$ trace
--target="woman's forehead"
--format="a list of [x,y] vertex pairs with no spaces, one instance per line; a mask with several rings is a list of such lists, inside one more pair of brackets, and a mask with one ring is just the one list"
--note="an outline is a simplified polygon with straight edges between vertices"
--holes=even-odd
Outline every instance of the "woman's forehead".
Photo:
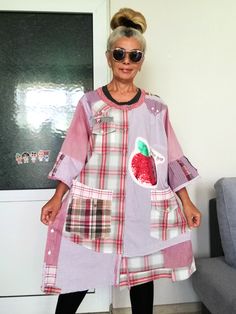
[[112,49],[113,48],[123,48],[127,50],[137,49],[141,49],[141,45],[139,41],[134,37],[122,37],[118,39],[114,42]]

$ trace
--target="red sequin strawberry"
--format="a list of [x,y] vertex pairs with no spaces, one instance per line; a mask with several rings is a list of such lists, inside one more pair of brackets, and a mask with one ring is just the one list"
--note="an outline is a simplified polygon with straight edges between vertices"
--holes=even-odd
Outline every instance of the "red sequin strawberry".
[[157,180],[156,163],[159,162],[164,162],[164,157],[158,153],[153,150],[149,148],[149,146],[145,140],[141,138],[137,138],[136,140],[135,147],[135,152],[132,154],[130,163],[131,173],[134,179],[138,181],[136,182],[141,185],[153,187],[157,184]]

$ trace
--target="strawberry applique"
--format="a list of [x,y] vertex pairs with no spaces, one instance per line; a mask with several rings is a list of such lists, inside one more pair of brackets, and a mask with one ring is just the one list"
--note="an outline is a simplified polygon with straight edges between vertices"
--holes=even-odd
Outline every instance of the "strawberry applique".
[[157,163],[161,163],[164,162],[164,157],[152,149],[150,149],[148,143],[143,139],[139,137],[136,140],[135,146],[135,150],[131,156],[130,161],[130,171],[133,178],[139,185],[147,187],[154,187],[157,183],[157,174],[156,167]]

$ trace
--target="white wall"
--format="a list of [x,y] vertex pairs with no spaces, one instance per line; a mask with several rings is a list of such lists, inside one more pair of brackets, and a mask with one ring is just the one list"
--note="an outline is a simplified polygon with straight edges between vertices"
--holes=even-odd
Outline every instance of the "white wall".
[[[214,196],[213,184],[219,178],[225,176],[236,176],[235,157],[236,150],[235,146],[236,130],[235,124],[236,118],[236,109],[234,95],[236,77],[236,42],[235,38],[236,20],[233,16],[236,9],[236,4],[235,0],[126,0],[110,0],[111,15],[122,7],[130,7],[141,11],[147,17],[148,27],[146,34],[148,49],[144,66],[137,81],[139,86],[159,95],[168,103],[171,113],[172,121],[185,153],[198,168],[202,178],[189,189],[191,196],[203,213],[203,220],[201,228],[193,235],[194,248],[197,256],[209,256],[208,227],[208,200]],[[167,303],[190,302],[198,299],[191,288],[191,281],[186,281],[182,283],[172,284],[164,280],[156,283],[156,295],[155,302],[159,304]],[[127,289],[120,292],[117,288],[114,292],[114,307],[124,307],[129,305]],[[47,4],[57,10],[58,3],[69,10],[76,10],[77,0],[62,0]],[[6,5],[9,1],[0,0],[1,9],[7,9]],[[14,9],[19,9],[19,1],[10,0],[15,3]],[[43,10],[44,6],[42,2],[37,2],[38,8]],[[28,1],[31,5],[33,1]]]
[[[197,256],[209,256],[208,200],[214,196],[214,183],[221,177],[236,176],[236,146],[235,142],[236,134],[236,102],[235,98],[236,82],[236,20],[235,16],[236,8],[236,2],[232,0],[219,1],[215,0],[110,0],[111,16],[122,7],[129,7],[141,11],[147,19],[148,28],[145,34],[148,47],[145,63],[137,81],[137,85],[161,96],[167,103],[170,109],[172,122],[185,153],[198,169],[202,178],[189,188],[192,198],[203,213],[203,219],[201,228],[193,234],[194,249]],[[156,293],[155,302],[159,304],[164,303],[189,302],[198,300],[191,287],[191,280],[181,283],[173,284],[166,281],[159,281],[156,285]],[[114,307],[124,307],[129,305],[127,290],[121,292],[115,288],[114,295]]]

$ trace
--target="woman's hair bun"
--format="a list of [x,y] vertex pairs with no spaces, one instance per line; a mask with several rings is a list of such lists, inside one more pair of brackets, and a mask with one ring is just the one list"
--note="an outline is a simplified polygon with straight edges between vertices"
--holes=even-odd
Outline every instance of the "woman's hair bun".
[[122,26],[134,28],[138,30],[142,33],[144,33],[147,27],[146,21],[144,16],[139,12],[133,10],[129,8],[122,8],[113,16],[111,20],[110,25],[113,31],[116,27]]

